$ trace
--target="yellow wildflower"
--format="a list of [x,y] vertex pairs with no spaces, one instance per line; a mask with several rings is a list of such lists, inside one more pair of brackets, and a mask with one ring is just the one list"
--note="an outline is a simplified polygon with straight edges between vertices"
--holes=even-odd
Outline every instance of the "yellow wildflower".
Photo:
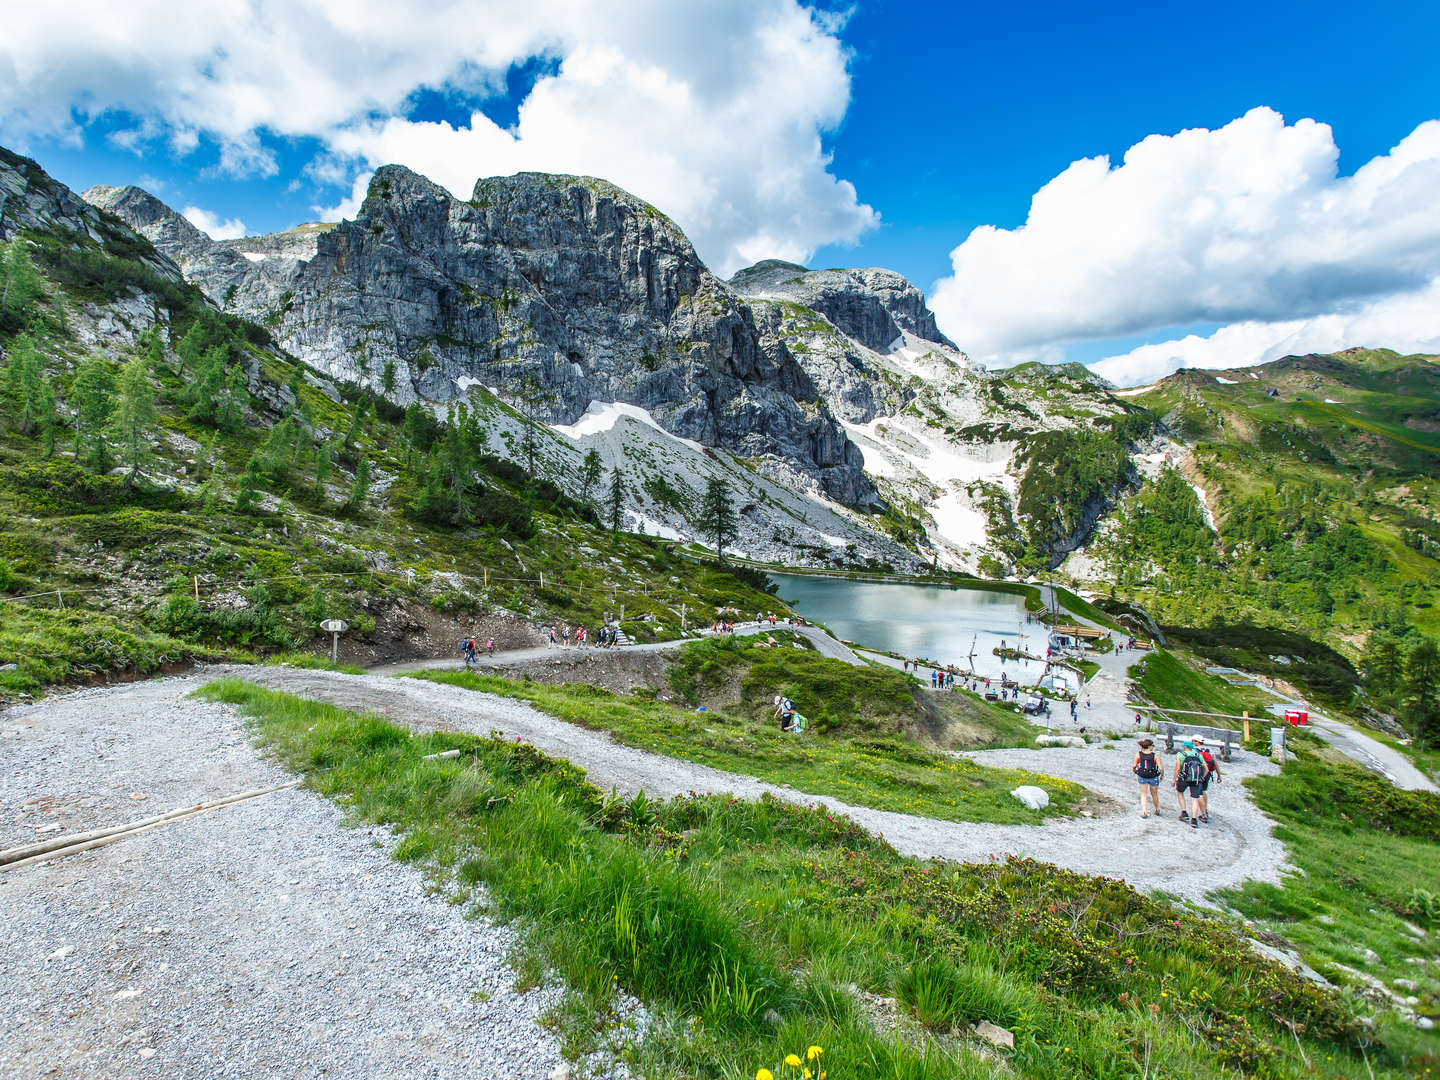
[[807,1048],[807,1059],[813,1061],[817,1059],[823,1052],[822,1046],[812,1045]]
[[796,1067],[800,1067],[801,1063],[799,1058],[796,1054],[793,1053],[786,1055],[784,1061],[787,1066]]
[[775,1080],[773,1075],[768,1069],[761,1067],[756,1074],[756,1080]]

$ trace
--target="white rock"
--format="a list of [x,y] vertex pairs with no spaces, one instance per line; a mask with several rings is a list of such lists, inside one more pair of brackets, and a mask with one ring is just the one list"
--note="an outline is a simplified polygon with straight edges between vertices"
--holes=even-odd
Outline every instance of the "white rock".
[[76,947],[72,945],[67,945],[57,949],[47,956],[47,960],[56,960],[63,959],[73,953]]
[[972,1028],[976,1036],[997,1047],[1014,1048],[1014,1036],[1012,1032],[988,1021],[983,1021]]
[[1033,810],[1041,810],[1049,806],[1049,796],[1043,789],[1030,785],[1022,785],[1011,792],[1012,796],[1016,798],[1029,808]]
[[1036,738],[1036,745],[1050,747],[1063,747],[1082,748],[1086,746],[1086,742],[1083,737],[1070,735],[1041,735]]
[[112,994],[112,1000],[117,1001],[122,1001],[134,999],[140,995],[140,991],[136,989],[125,989]]

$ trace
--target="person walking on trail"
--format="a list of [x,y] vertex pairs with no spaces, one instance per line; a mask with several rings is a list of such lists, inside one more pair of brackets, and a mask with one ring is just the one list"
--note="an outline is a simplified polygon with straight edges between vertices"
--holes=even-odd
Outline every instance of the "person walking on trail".
[[495,650],[495,644],[493,637],[488,639],[485,646],[488,657],[493,657]]
[[461,650],[464,657],[464,662],[467,669],[471,667],[475,663],[476,657],[476,648],[474,638],[468,637],[461,642]]
[[1154,749],[1153,742],[1149,737],[1138,740],[1138,747],[1132,767],[1132,771],[1138,780],[1142,818],[1148,818],[1152,812],[1158,817],[1160,813],[1159,786],[1163,771],[1158,754]]
[[550,647],[554,647],[557,643],[556,634],[554,626],[550,626],[548,630],[549,644]]
[[1188,820],[1193,828],[1198,828],[1204,781],[1208,770],[1204,759],[1191,740],[1186,740],[1175,764],[1174,775],[1177,793],[1182,803],[1179,817],[1182,822]]
[[1218,763],[1211,752],[1205,745],[1205,740],[1197,735],[1193,741],[1206,764],[1207,770],[1202,786],[1199,802],[1200,816],[1199,820],[1204,823],[1209,823],[1208,808],[1208,789],[1212,782],[1219,785],[1221,778]]

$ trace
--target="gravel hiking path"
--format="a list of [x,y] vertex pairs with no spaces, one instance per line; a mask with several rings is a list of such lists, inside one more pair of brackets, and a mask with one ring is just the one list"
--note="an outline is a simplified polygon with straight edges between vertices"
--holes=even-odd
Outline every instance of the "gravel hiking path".
[[964,755],[985,764],[1026,769],[1079,782],[1102,797],[1094,816],[1015,826],[949,822],[863,807],[617,744],[606,734],[561,721],[520,701],[423,681],[276,667],[228,669],[229,673],[278,690],[356,710],[371,711],[417,730],[463,730],[485,734],[495,729],[583,767],[600,788],[665,797],[695,792],[725,792],[753,800],[765,792],[796,803],[824,805],[890,841],[901,853],[963,862],[1023,854],[1081,872],[1123,878],[1141,889],[1160,889],[1200,903],[1211,890],[1236,886],[1251,878],[1277,882],[1286,854],[1266,818],[1251,804],[1240,780],[1275,768],[1252,754],[1225,767],[1226,782],[1215,794],[1211,824],[1195,830],[1178,823],[1173,788],[1162,788],[1162,815],[1144,821],[1139,816],[1137,787],[1130,772],[1134,746],[977,751]]
[[[522,649],[498,650],[492,657],[480,651],[473,667],[477,671],[510,667],[516,665],[552,661],[559,657],[621,655],[673,651],[700,639],[723,636],[704,629],[698,636],[663,642],[631,644],[611,647],[548,645]],[[790,627],[780,621],[772,628],[768,622],[758,623],[735,623],[735,637],[743,636],[775,630],[789,630],[806,637],[820,654],[856,666],[864,662],[847,646],[824,631],[810,626]],[[368,670],[378,675],[397,675],[426,670],[464,668],[463,658],[457,657],[414,660],[391,664],[378,665]]]
[[[0,1077],[139,1077],[441,1077],[546,1078],[561,1060],[556,1040],[535,1022],[556,991],[516,992],[506,958],[515,936],[429,894],[422,873],[390,859],[391,833],[377,828],[346,828],[336,805],[306,790],[289,789],[201,815],[74,856],[0,874]],[[187,699],[208,678],[184,677],[74,693],[0,714],[0,847],[136,819],[232,793],[282,783],[292,777],[252,748],[241,719],[230,707]]]

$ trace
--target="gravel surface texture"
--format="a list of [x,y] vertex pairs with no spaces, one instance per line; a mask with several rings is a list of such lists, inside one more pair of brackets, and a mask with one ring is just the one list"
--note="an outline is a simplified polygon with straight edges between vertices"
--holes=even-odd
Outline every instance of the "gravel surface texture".
[[1023,854],[1082,872],[1123,878],[1141,889],[1160,889],[1199,903],[1212,890],[1236,886],[1251,878],[1278,882],[1285,854],[1267,819],[1253,806],[1240,781],[1274,766],[1250,754],[1223,769],[1227,780],[1213,791],[1211,823],[1195,829],[1179,824],[1173,787],[1162,786],[1162,816],[1140,819],[1137,786],[1130,772],[1134,746],[979,751],[966,755],[985,764],[1021,768],[1079,782],[1102,797],[1093,817],[1078,817],[1032,826],[949,822],[856,806],[614,743],[607,734],[566,723],[515,700],[412,679],[278,668],[232,669],[236,675],[307,698],[329,701],[350,709],[372,711],[418,730],[449,729],[486,733],[496,729],[582,766],[599,787],[666,797],[692,792],[729,792],[743,798],[757,798],[763,791],[797,803],[820,804],[845,814],[907,854],[969,861]]
[[[394,839],[385,829],[345,827],[337,806],[307,791],[290,789],[228,807],[70,857],[0,875],[0,1077],[391,1077],[546,1078],[561,1061],[556,1039],[535,1023],[558,990],[520,992],[505,959],[515,936],[429,893],[423,874],[388,857]],[[205,679],[192,677],[73,694],[0,715],[0,827],[4,846],[124,821],[290,778],[251,749],[238,716],[229,708],[186,699]]]

